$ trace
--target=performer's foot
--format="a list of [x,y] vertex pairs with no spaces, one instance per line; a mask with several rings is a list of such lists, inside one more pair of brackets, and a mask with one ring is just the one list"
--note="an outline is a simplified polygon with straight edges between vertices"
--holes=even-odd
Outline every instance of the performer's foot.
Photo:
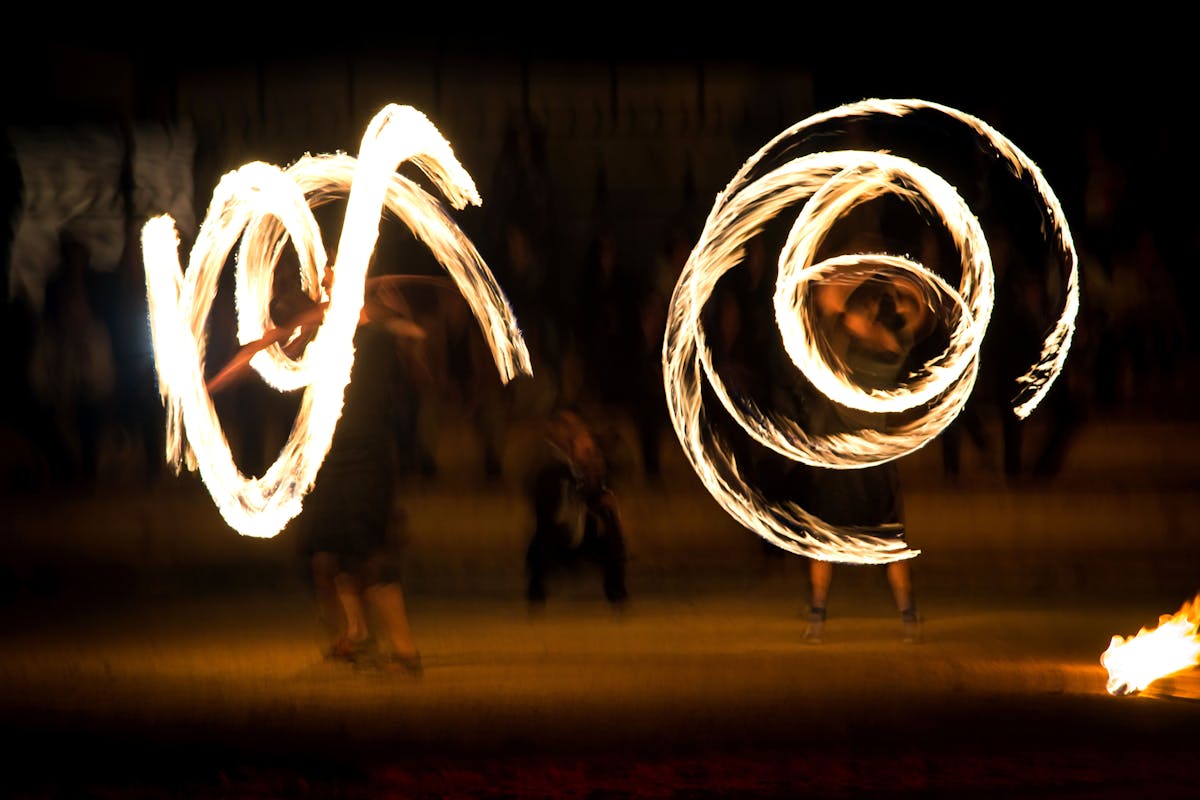
[[826,617],[825,609],[821,608],[814,608],[810,610],[808,625],[802,639],[809,644],[819,644],[823,643]]
[[915,609],[909,609],[902,612],[901,617],[903,634],[902,635],[902,642],[909,644],[915,644],[920,643],[923,639],[923,635],[921,619]]
[[413,677],[423,677],[423,663],[419,652],[414,651],[408,654],[392,653],[382,660],[379,665],[382,670],[389,672],[407,675]]
[[342,638],[335,642],[325,656],[326,661],[341,662],[358,665],[371,660],[375,649],[374,641],[370,638],[356,641],[348,638]]

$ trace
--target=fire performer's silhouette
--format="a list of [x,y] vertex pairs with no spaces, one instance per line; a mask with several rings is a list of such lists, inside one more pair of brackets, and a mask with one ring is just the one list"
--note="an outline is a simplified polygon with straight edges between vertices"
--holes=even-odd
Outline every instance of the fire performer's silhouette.
[[[331,639],[327,658],[363,666],[379,666],[419,676],[422,670],[420,654],[413,642],[399,576],[399,552],[393,537],[398,525],[395,497],[397,481],[397,395],[402,389],[406,363],[419,369],[419,352],[415,350],[426,334],[414,321],[399,284],[409,276],[382,276],[368,279],[359,324],[354,337],[355,358],[339,424],[303,513],[302,553],[308,561],[319,615]],[[271,344],[282,342],[285,353],[293,357],[301,353],[321,324],[328,302],[316,303],[305,297],[306,307],[256,341],[245,345],[207,384],[210,392],[219,391],[247,374],[253,355]],[[327,293],[332,289],[333,265],[328,266],[323,282]]]

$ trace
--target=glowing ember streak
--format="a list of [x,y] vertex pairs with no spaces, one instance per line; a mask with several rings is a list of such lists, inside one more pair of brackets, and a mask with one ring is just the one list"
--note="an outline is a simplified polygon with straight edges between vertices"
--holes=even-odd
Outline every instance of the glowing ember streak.
[[[1036,407],[1062,369],[1071,342],[1078,305],[1077,256],[1060,204],[1036,166],[1013,144],[987,124],[958,110],[919,100],[866,100],[812,116],[784,131],[749,159],[718,197],[673,292],[663,347],[664,382],[670,418],[691,464],[715,499],[739,522],[785,550],[826,561],[885,563],[918,555],[899,541],[871,529],[834,527],[794,504],[771,504],[741,477],[731,451],[709,432],[703,418],[701,374],[735,422],[759,443],[793,460],[820,467],[847,469],[881,464],[922,448],[952,422],[968,399],[976,377],[979,348],[993,309],[994,279],[989,249],[977,219],[953,187],[935,173],[907,159],[885,153],[854,150],[805,154],[802,144],[836,125],[880,114],[902,119],[917,110],[940,113],[968,129],[1015,177],[1030,182],[1041,200],[1044,228],[1066,272],[1064,309],[1046,339],[1038,360],[1020,380],[1013,413],[1024,418]],[[752,398],[732,395],[715,369],[701,321],[702,311],[720,277],[743,260],[745,245],[785,207],[804,202],[780,254],[773,310],[783,343],[793,363],[815,388],[842,406],[869,412],[921,411],[920,417],[889,433],[867,429],[827,436],[812,435],[800,423],[759,407]],[[852,380],[843,365],[830,365],[819,349],[805,305],[815,282],[871,272],[905,279],[952,323],[947,348],[893,390],[866,390]],[[901,197],[911,205],[942,220],[960,256],[962,277],[955,288],[912,259],[883,254],[844,255],[814,263],[815,254],[833,223],[859,205],[887,194]]]
[[[167,214],[147,221],[142,235],[151,326],[160,391],[166,411],[166,458],[176,468],[197,469],[227,523],[245,536],[272,537],[300,512],[302,499],[312,486],[331,443],[354,359],[353,336],[363,307],[366,273],[379,233],[380,212],[385,207],[423,240],[454,281],[478,320],[503,382],[532,371],[529,354],[510,306],[482,258],[439,201],[396,171],[404,161],[416,165],[457,209],[482,203],[472,179],[457,161],[448,142],[424,115],[409,106],[388,105],[368,124],[358,159],[345,155],[306,156],[286,170],[256,161],[228,174],[219,182],[184,273],[178,258],[179,241],[173,220]],[[239,239],[235,296],[238,314],[238,340],[243,344],[260,339],[271,324],[269,309],[273,271],[289,238],[298,252],[302,287],[315,300],[329,300],[323,322],[301,357],[292,360],[277,343],[255,354],[250,364],[268,383],[282,390],[305,389],[293,428],[277,459],[260,478],[245,478],[237,468],[204,382],[205,327],[225,261]],[[327,259],[312,208],[339,197],[346,197],[346,212],[338,246],[336,289],[324,298],[321,282]]]
[[1200,621],[1200,596],[1190,601],[1185,603],[1177,614],[1160,616],[1158,628],[1150,630],[1143,628],[1134,636],[1126,637],[1114,635],[1108,648],[1100,657],[1101,664],[1108,670],[1107,691],[1115,695],[1126,695],[1143,691],[1156,680],[1200,664],[1200,636],[1197,632]]

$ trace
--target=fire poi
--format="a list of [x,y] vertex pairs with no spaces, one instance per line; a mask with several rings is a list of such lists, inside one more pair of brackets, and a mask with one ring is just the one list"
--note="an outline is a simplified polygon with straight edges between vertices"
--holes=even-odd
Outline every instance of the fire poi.
[[[389,210],[426,244],[453,281],[476,317],[503,382],[532,371],[529,354],[512,310],[486,263],[437,198],[397,171],[405,161],[417,167],[457,210],[482,203],[474,183],[436,127],[415,108],[392,104],[382,109],[367,126],[357,158],[344,154],[306,155],[286,169],[260,162],[249,163],[220,179],[184,271],[179,260],[179,236],[170,215],[156,216],[143,226],[142,241],[150,320],[160,395],[166,410],[166,459],[177,469],[197,470],[227,523],[244,536],[273,537],[299,513],[331,444],[354,359],[352,340],[362,310],[367,269],[377,241],[382,210]],[[304,389],[292,430],[277,459],[258,477],[245,477],[235,463],[205,383],[205,328],[227,257],[238,246],[236,274],[237,338],[242,345],[261,339],[272,322],[269,311],[273,272],[289,239],[299,258],[301,286],[311,299],[328,303],[322,325],[301,356],[293,359],[276,343],[255,354],[250,364],[268,384],[282,391]],[[346,200],[344,224],[337,245],[337,288],[326,292],[322,282],[328,259],[312,209],[339,197]]]
[[[1061,371],[1071,343],[1079,299],[1077,255],[1059,202],[1037,166],[1008,139],[979,119],[955,109],[925,101],[869,99],[811,116],[782,132],[746,161],[717,199],[673,290],[663,346],[663,373],[669,416],[687,457],[711,495],[738,522],[779,547],[799,555],[832,561],[882,564],[918,555],[900,540],[829,524],[796,504],[773,503],[743,477],[732,449],[710,434],[703,394],[705,383],[735,423],[754,441],[795,462],[835,469],[854,469],[884,463],[918,450],[953,422],[969,397],[976,378],[980,346],[992,314],[995,278],[989,247],[976,216],[949,182],[922,165],[884,151],[853,150],[820,151],[830,133],[849,123],[883,117],[904,121],[917,113],[938,115],[949,125],[964,126],[985,153],[1033,191],[1040,208],[1042,230],[1063,273],[1064,301],[1057,322],[1049,327],[1039,355],[1019,381],[1011,409],[1022,419],[1035,409]],[[779,256],[774,299],[774,320],[792,365],[825,396],[847,408],[883,413],[918,410],[920,414],[892,432],[868,429],[832,436],[813,434],[799,421],[728,388],[715,366],[702,321],[703,310],[721,276],[743,262],[747,243],[788,206],[802,203]],[[868,271],[894,276],[911,284],[947,321],[949,345],[893,388],[864,389],[842,365],[827,361],[806,308],[815,285]],[[961,260],[961,279],[954,286],[908,255],[853,253],[816,261],[815,253],[833,224],[857,206],[890,193],[943,223]]]

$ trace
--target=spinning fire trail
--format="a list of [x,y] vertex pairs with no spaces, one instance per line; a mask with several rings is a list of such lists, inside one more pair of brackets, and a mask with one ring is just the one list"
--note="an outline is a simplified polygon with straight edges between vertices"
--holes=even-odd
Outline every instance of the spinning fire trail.
[[[354,358],[352,342],[364,301],[365,275],[378,238],[381,212],[385,206],[424,242],[454,281],[479,322],[503,382],[532,371],[529,354],[511,308],[483,259],[435,198],[396,171],[403,162],[412,162],[459,209],[481,202],[474,183],[456,159],[448,142],[422,113],[408,106],[388,105],[368,124],[358,159],[345,155],[306,156],[285,170],[259,162],[247,164],[220,180],[184,273],[178,258],[179,238],[173,221],[167,214],[148,221],[142,235],[150,317],[159,387],[166,411],[166,457],[177,468],[197,469],[227,523],[245,536],[272,537],[300,512],[302,498],[311,488],[333,438]],[[205,384],[205,327],[225,261],[239,240],[235,296],[238,316],[238,340],[243,344],[260,339],[271,323],[269,312],[273,271],[289,238],[299,257],[301,285],[313,300],[329,301],[323,324],[300,358],[292,360],[277,343],[255,354],[250,366],[278,390],[305,389],[298,414],[282,451],[261,477],[247,479],[237,468]],[[312,208],[345,196],[345,219],[337,249],[337,287],[326,295],[322,283],[327,257]]]
[[[822,560],[881,564],[917,555],[900,540],[832,526],[794,503],[772,503],[742,477],[731,449],[711,434],[702,399],[703,379],[738,426],[758,443],[792,460],[819,467],[853,469],[884,463],[919,449],[949,426],[967,401],[976,378],[980,346],[993,309],[994,277],[989,248],[978,220],[956,190],[940,176],[913,161],[883,152],[856,150],[816,152],[812,144],[850,122],[882,116],[902,121],[917,113],[937,115],[947,125],[964,126],[987,153],[1036,194],[1042,218],[1041,227],[1064,273],[1065,299],[1060,317],[1047,333],[1039,356],[1019,382],[1012,410],[1022,419],[1035,409],[1061,371],[1071,343],[1079,298],[1077,256],[1060,204],[1038,168],[1016,146],[984,122],[955,109],[918,100],[866,100],[812,116],[782,132],[747,161],[718,197],[673,292],[663,347],[663,372],[669,416],[689,461],[711,494],[738,522],[785,550]],[[775,320],[790,361],[816,389],[841,406],[866,412],[922,411],[919,416],[888,432],[867,429],[829,436],[811,434],[801,423],[729,390],[716,369],[701,320],[703,309],[720,277],[743,261],[746,244],[785,207],[803,202],[780,254],[774,301]],[[823,354],[815,327],[805,310],[818,283],[882,273],[912,285],[930,309],[938,309],[949,329],[949,346],[892,388],[866,390],[852,379],[844,364],[831,364]],[[849,254],[816,261],[816,252],[833,224],[856,207],[890,193],[944,223],[960,259],[961,278],[955,287],[913,259],[889,254]]]

